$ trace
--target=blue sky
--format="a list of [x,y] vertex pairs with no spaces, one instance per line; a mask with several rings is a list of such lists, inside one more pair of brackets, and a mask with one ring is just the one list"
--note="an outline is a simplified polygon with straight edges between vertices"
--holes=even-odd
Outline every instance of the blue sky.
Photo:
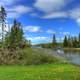
[[15,20],[15,18],[22,23],[24,32],[24,35],[26,38],[31,40],[33,44],[41,43],[45,43],[53,41],[52,40],[52,35],[55,34],[57,39],[57,41],[63,40],[64,36],[66,35],[77,36],[80,31],[80,0],[0,0],[0,5],[4,6],[6,10],[7,14],[7,24],[8,22],[11,26],[14,18]]

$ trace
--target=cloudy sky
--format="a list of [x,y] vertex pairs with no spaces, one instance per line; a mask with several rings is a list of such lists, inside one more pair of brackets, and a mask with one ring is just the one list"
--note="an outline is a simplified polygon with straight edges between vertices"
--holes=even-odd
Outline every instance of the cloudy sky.
[[78,35],[78,34],[80,31],[80,0],[0,0],[0,7],[1,5],[5,7],[7,14],[7,22],[11,25],[13,21],[14,18],[15,20],[15,18],[22,23],[24,32],[24,35],[26,38],[31,40],[33,44],[39,43],[43,43],[50,42],[52,39],[52,35],[55,34],[56,34],[57,39],[58,41],[64,38],[64,35],[69,35],[69,34],[73,36]]

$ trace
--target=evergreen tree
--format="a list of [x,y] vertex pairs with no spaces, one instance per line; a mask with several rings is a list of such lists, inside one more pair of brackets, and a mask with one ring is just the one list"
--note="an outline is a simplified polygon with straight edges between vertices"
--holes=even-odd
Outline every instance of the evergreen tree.
[[2,31],[2,42],[1,40],[2,44],[2,47],[4,47],[4,33],[5,21],[7,15],[4,7],[1,6],[0,9],[0,20]]
[[73,47],[73,43],[71,42],[73,42],[73,38],[69,36],[68,37],[68,47],[71,47],[69,48]]
[[0,21],[3,21],[1,22],[5,21],[7,15],[4,7],[2,5],[0,8]]
[[54,33],[53,35],[52,46],[55,47],[57,46],[56,37]]
[[68,40],[66,35],[63,42],[63,47],[68,47]]
[[16,48],[20,46],[23,42],[24,40],[23,35],[23,31],[21,25],[21,23],[20,23],[15,20],[14,21],[13,25],[10,32],[10,33],[7,34],[5,38],[6,44],[12,48]]
[[78,41],[78,47],[80,47],[80,34],[79,32]]
[[73,47],[76,48],[78,47],[78,42],[77,37],[74,37],[73,42]]

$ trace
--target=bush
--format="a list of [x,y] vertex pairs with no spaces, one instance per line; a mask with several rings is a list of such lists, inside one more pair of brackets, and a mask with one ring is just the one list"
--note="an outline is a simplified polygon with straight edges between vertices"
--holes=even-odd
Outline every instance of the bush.
[[20,60],[23,58],[23,54],[20,50],[16,50],[12,51],[7,49],[0,49],[0,64],[17,64],[19,61]]
[[23,49],[24,59],[22,62],[23,65],[29,65],[34,64],[38,64],[51,63],[55,63],[59,61],[57,58],[48,54],[42,54],[39,52],[35,51],[32,49],[29,48],[24,50]]
[[27,49],[19,49],[12,51],[6,50],[8,49],[2,50],[0,50],[0,64],[13,64],[24,65],[28,65],[39,64],[50,63],[54,63],[60,61],[58,59],[48,54],[41,54],[40,52],[36,51],[34,51],[34,50],[30,48],[25,48]]

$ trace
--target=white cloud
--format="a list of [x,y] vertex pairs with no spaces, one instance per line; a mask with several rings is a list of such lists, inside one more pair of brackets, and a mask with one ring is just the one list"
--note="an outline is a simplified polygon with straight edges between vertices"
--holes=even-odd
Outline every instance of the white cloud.
[[77,24],[79,24],[80,26],[80,7],[78,7],[69,11],[71,13],[69,13],[71,18],[75,20],[76,20]]
[[[60,18],[69,18],[75,20],[78,25],[80,25],[80,7],[75,7],[77,8],[70,9],[65,11],[61,10],[57,10],[56,8],[56,11],[51,11],[51,12],[47,10],[49,9],[44,9],[46,10],[51,13],[47,13],[47,12],[42,16],[38,16],[43,19],[47,19]],[[50,6],[49,3],[48,5]],[[45,2],[45,1],[44,0],[44,2]],[[57,6],[57,5],[56,4],[56,6]],[[45,11],[44,10],[44,12],[45,12]]]
[[60,34],[66,35],[70,35],[70,32],[60,32]]
[[31,40],[32,41],[38,41],[47,40],[49,38],[47,37],[42,36],[39,36],[35,37],[28,37],[27,39]]
[[4,3],[2,2],[0,2],[0,6],[4,6]]
[[80,18],[76,20],[77,24],[80,25]]
[[34,37],[27,37],[28,40],[31,40],[32,44],[35,44],[42,43],[45,42],[43,43],[48,42],[50,41],[48,37],[42,36],[38,36]]
[[27,13],[33,10],[32,9],[32,8],[22,5],[17,5],[19,6],[15,6],[6,10],[9,12],[16,12],[22,14],[23,13]]
[[28,26],[24,28],[24,31],[35,32],[41,32],[41,30],[39,26]]
[[28,13],[32,11],[32,8],[21,5],[17,5],[19,6],[16,6],[9,8],[6,9],[8,13],[8,18],[10,18],[21,17],[19,16],[25,13]]
[[36,0],[35,5],[34,3],[34,7],[35,7],[39,10],[43,12],[44,12],[46,13],[42,16],[39,15],[37,16],[43,19],[47,19],[58,18],[70,18],[75,20],[78,25],[80,25],[80,7],[79,6],[75,8],[66,10],[67,11],[63,11],[63,9],[66,5],[67,6],[69,5],[67,4],[71,2],[75,0]]
[[21,15],[15,12],[11,12],[7,14],[7,18],[13,18],[14,19],[19,17]]
[[76,7],[78,8],[75,8],[69,11],[70,12],[70,16],[74,19],[80,18],[80,7]]
[[0,0],[0,5],[4,6],[8,6],[13,4],[16,0]]
[[56,32],[52,30],[51,31],[50,29],[46,31],[46,33],[51,34],[56,34]]
[[56,10],[60,10],[62,8],[67,5],[67,3],[71,2],[73,0],[36,0],[36,3],[34,5],[38,10],[48,13],[50,13]]
[[42,18],[49,19],[54,18],[67,17],[68,17],[68,13],[66,12],[52,12],[54,13],[44,15],[43,17],[42,15]]
[[6,9],[8,16],[8,18],[12,18],[19,17],[23,14],[26,13],[33,11],[31,10],[33,9],[27,6],[21,5],[14,6],[13,4],[18,2],[20,0],[0,0],[0,6],[4,6]]
[[47,19],[60,18],[68,18],[72,19],[76,21],[76,23],[80,25],[80,7],[77,7],[70,10],[64,11],[56,11],[49,13],[42,15],[44,16],[38,16],[43,19]]
[[40,16],[36,13],[30,13],[31,16],[35,17],[39,17]]

